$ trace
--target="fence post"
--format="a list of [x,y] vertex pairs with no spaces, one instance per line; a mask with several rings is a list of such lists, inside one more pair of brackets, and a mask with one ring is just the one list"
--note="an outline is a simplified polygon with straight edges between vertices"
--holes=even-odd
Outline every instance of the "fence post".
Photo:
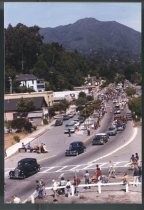
[[98,193],[101,194],[101,182],[98,182]]
[[35,202],[34,195],[31,195],[31,203],[34,204]]
[[126,193],[130,192],[129,191],[129,187],[127,182],[126,184]]

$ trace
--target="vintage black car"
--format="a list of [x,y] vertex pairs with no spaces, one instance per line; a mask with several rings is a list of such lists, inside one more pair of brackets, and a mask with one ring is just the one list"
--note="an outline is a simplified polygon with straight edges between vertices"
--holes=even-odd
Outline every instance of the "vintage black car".
[[65,156],[74,156],[79,155],[79,154],[84,152],[86,148],[84,144],[82,143],[84,142],[78,141],[74,141],[76,142],[72,142],[69,147],[70,148],[65,151]]
[[23,179],[36,173],[40,171],[40,165],[38,164],[36,159],[34,158],[23,158],[25,159],[21,159],[18,163],[17,167],[15,169],[10,171],[9,174],[9,178],[12,179]]

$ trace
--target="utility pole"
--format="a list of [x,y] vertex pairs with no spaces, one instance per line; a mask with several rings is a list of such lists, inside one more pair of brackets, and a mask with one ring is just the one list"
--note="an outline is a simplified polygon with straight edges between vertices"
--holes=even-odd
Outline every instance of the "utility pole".
[[13,91],[12,88],[12,79],[9,75],[10,88],[10,93],[11,95]]

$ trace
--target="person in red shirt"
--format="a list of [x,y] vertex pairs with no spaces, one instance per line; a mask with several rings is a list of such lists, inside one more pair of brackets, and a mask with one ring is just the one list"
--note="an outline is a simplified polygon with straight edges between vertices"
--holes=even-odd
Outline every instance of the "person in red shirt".
[[100,176],[102,175],[101,169],[100,169],[99,165],[96,165],[96,172],[95,170],[96,176],[96,181],[98,181]]

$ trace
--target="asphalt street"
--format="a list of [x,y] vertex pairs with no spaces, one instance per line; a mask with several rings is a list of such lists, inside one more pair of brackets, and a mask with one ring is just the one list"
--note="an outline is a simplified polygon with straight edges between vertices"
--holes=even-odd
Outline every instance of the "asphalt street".
[[[6,203],[10,201],[12,195],[15,194],[19,195],[23,200],[27,199],[30,194],[35,190],[35,180],[42,178],[46,181],[46,186],[51,186],[52,182],[52,179],[59,179],[60,175],[64,174],[66,178],[73,178],[75,172],[82,177],[86,168],[93,174],[95,169],[95,164],[100,164],[104,174],[106,174],[108,170],[108,161],[111,160],[114,162],[116,169],[118,175],[122,175],[124,171],[128,169],[128,165],[131,154],[138,152],[141,158],[141,127],[135,129],[132,122],[128,122],[127,127],[123,132],[119,132],[116,136],[110,137],[110,139],[105,145],[97,146],[92,146],[91,141],[92,137],[88,138],[87,134],[86,132],[79,134],[74,134],[70,137],[66,134],[64,134],[64,126],[57,127],[51,126],[44,134],[33,141],[32,144],[40,143],[41,142],[45,143],[47,147],[49,152],[44,154],[30,153],[19,153],[5,160],[5,180],[6,184],[5,199]],[[17,161],[25,157],[36,157],[41,166],[41,170],[39,173],[27,178],[24,180],[9,180],[8,175],[9,170],[16,167]],[[68,147],[70,142],[74,140],[79,140],[84,141],[87,147],[86,152],[78,156],[74,157],[65,157],[64,152]],[[112,120],[112,114],[108,107],[108,111],[105,115],[101,122],[101,127],[99,128],[99,132],[103,132],[106,131],[109,125]],[[131,138],[132,140],[128,145],[124,146]],[[93,130],[92,134],[97,132]]]

